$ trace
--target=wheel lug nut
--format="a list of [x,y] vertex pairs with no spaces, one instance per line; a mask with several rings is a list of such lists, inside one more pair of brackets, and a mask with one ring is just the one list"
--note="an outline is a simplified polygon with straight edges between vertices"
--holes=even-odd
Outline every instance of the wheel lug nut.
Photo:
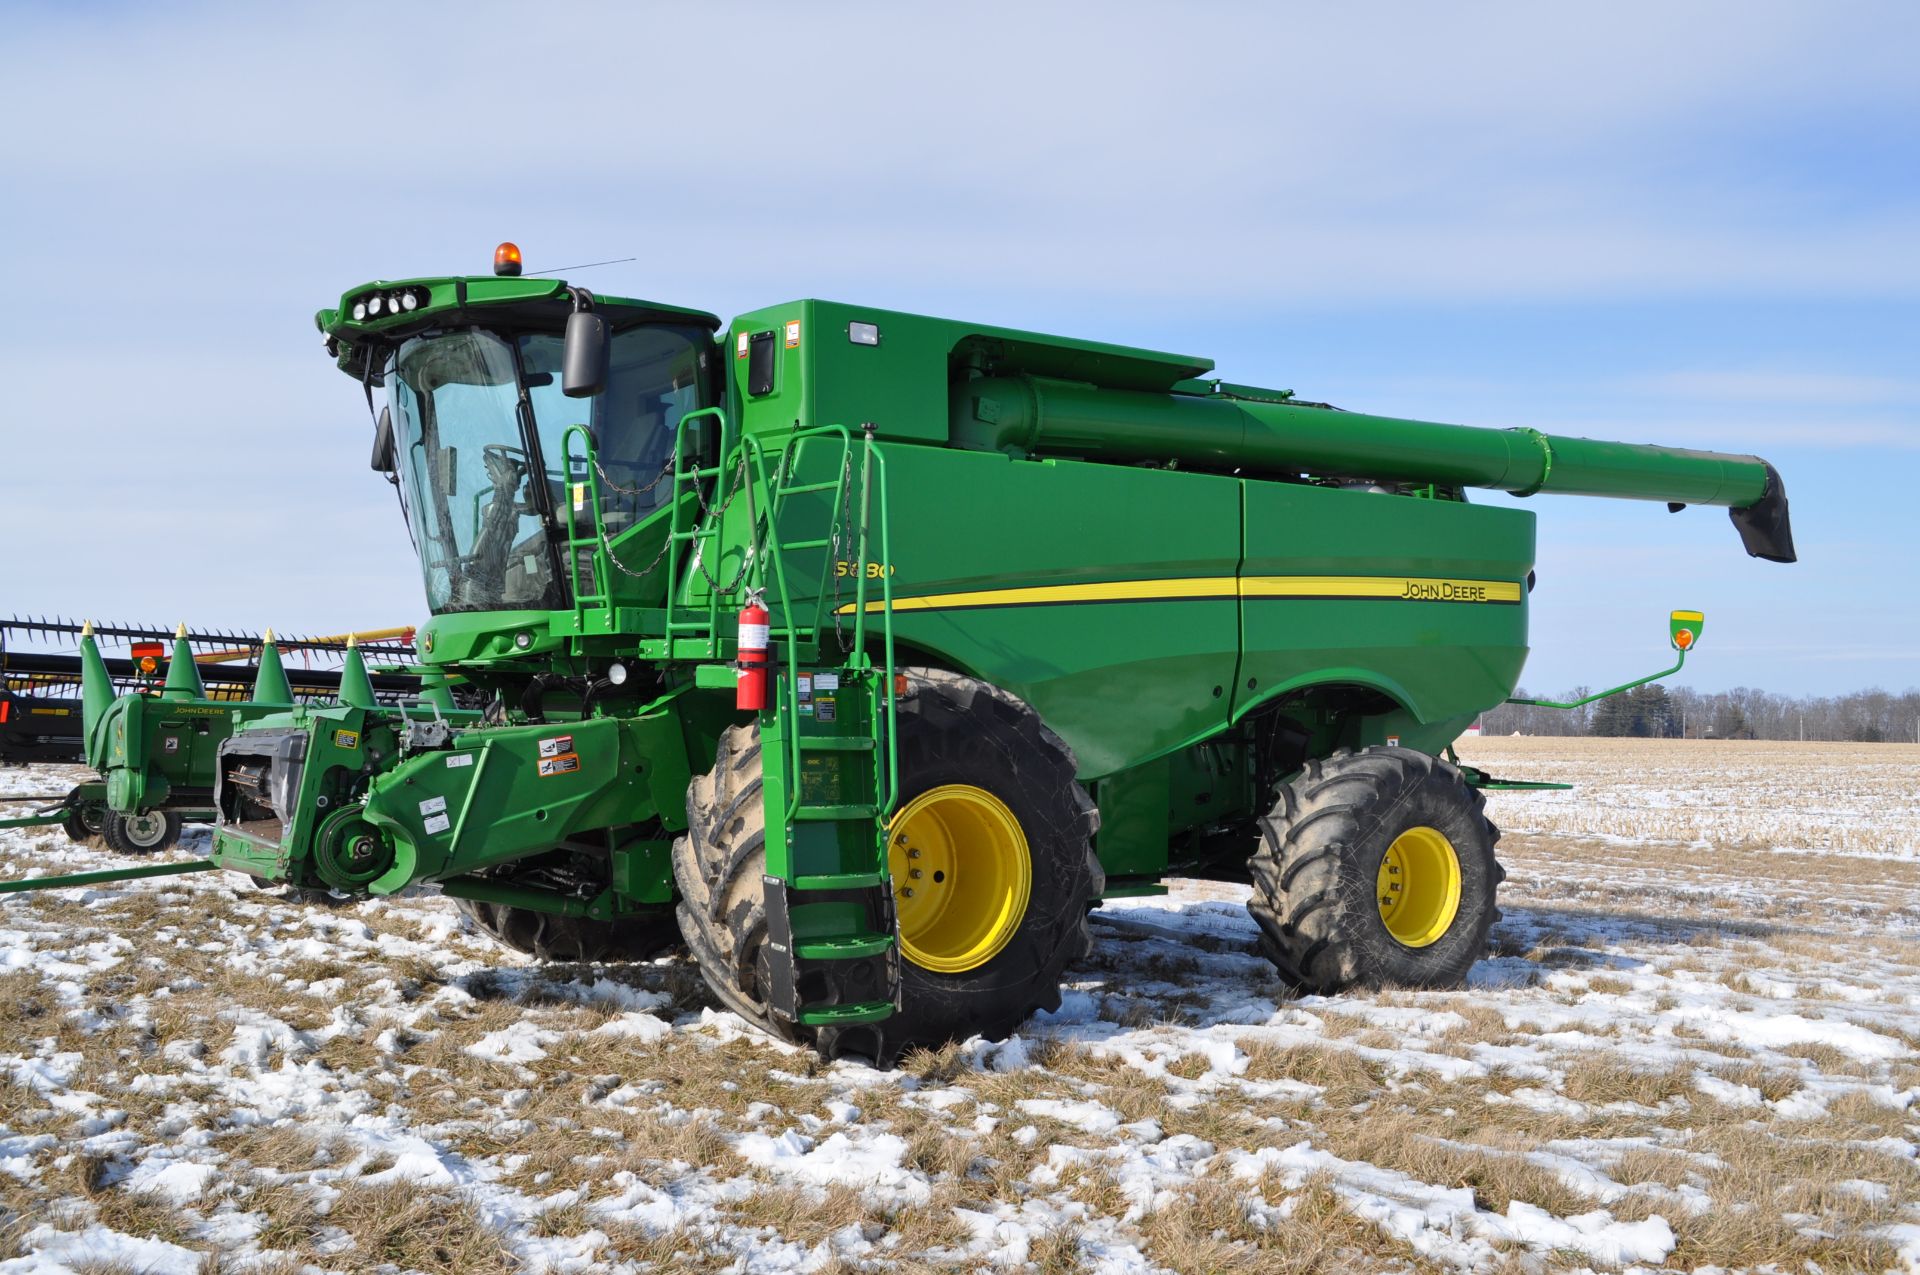
[[918,868],[911,869],[909,874],[911,878],[917,879],[923,876],[922,870]]
[[910,848],[908,851],[908,857],[911,859],[916,859],[920,857],[920,850],[916,848]]
[[905,898],[909,898],[913,897],[914,891],[910,886],[901,890],[901,897]]

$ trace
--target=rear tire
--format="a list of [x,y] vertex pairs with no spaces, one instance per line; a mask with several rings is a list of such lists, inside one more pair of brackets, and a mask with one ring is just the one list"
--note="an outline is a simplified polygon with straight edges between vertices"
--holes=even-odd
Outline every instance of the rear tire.
[[[765,822],[759,725],[733,726],[721,737],[712,773],[694,778],[688,796],[689,831],[674,846],[680,927],[712,991],[728,1008],[778,1037],[812,1043],[824,1056],[861,1055],[887,1066],[907,1050],[972,1037],[1002,1039],[1038,1010],[1058,1009],[1064,970],[1092,947],[1086,914],[1105,889],[1105,876],[1092,847],[1098,810],[1076,779],[1073,753],[1024,702],[983,682],[940,670],[907,669],[909,694],[898,702],[899,812],[935,789],[968,790],[993,800],[972,799],[972,808],[1008,813],[1023,839],[1029,880],[1019,883],[1024,897],[1004,933],[958,937],[929,928],[917,936],[929,944],[951,942],[948,973],[924,968],[912,958],[914,934],[903,936],[900,1008],[881,1024],[816,1030],[785,1023],[766,1004]],[[949,829],[963,833],[970,827],[961,816]]]
[[131,815],[109,810],[102,817],[101,835],[108,849],[122,854],[151,854],[170,848],[178,841],[183,823],[181,815],[173,811],[156,811]]
[[1454,765],[1411,749],[1378,746],[1309,762],[1303,772],[1281,788],[1249,867],[1254,890],[1248,909],[1262,930],[1262,949],[1285,976],[1309,992],[1329,994],[1358,986],[1450,987],[1459,985],[1486,950],[1489,930],[1499,918],[1494,895],[1505,874],[1494,854],[1500,831],[1484,816],[1484,798]]
[[79,844],[94,847],[104,846],[104,809],[99,805],[88,803],[73,806],[63,823],[62,828],[69,840]]
[[562,963],[605,963],[642,961],[679,942],[679,934],[670,909],[663,906],[609,921],[570,917],[482,901],[455,899],[456,907],[485,933],[504,946],[543,961]]

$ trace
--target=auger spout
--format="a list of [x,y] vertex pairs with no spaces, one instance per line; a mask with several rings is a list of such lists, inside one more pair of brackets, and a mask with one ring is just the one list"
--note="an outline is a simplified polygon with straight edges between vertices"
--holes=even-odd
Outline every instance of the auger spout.
[[1169,461],[1269,475],[1306,475],[1498,490],[1521,496],[1550,493],[1727,507],[1750,555],[1774,561],[1795,562],[1785,488],[1776,470],[1760,457],[1552,435],[1531,429],[1494,429],[1369,415],[1243,395],[1228,391],[1156,394],[1026,376],[965,380],[956,387],[950,408],[953,443],[972,449],[1089,457],[1121,461]]

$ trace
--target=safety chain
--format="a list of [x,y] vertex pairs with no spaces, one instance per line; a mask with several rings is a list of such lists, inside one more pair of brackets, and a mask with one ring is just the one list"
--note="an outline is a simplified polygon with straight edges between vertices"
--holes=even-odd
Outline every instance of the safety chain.
[[639,487],[631,488],[624,487],[613,481],[601,465],[596,455],[592,459],[592,463],[602,485],[620,494],[632,496],[647,495],[653,493],[661,483],[672,476],[675,471],[677,456],[669,455],[655,479],[648,483]]
[[663,560],[672,541],[671,536],[664,539],[655,557],[647,566],[636,571],[620,561],[603,526],[600,530],[600,540],[609,562],[619,571],[630,578],[637,580],[645,579]]
[[[650,575],[663,561],[672,542],[671,537],[665,538],[654,558],[647,566],[637,571],[623,563],[616,554],[603,524],[596,518],[601,544],[610,563],[620,572],[630,578],[640,580]],[[637,488],[626,488],[611,480],[595,455],[591,462],[602,484],[619,494],[633,496],[652,494],[663,481],[672,476],[676,469],[677,456],[670,455],[653,481]]]
[[[739,462],[732,491],[726,494],[717,508],[710,504],[699,484],[694,485],[703,516],[717,521],[723,518],[736,499],[751,486],[747,450],[743,445],[739,450]],[[704,559],[704,545],[696,544],[694,554],[694,564],[715,596],[730,593],[742,583],[752,566],[755,556],[752,541],[743,555],[739,570],[731,581],[723,587],[708,569]],[[749,496],[749,511],[751,514],[751,496]],[[753,531],[757,539],[757,527]]]

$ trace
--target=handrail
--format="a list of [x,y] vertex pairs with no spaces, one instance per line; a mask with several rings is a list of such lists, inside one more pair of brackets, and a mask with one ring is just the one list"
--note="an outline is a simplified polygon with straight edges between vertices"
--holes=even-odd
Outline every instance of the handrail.
[[[567,567],[576,617],[576,628],[584,628],[585,603],[590,599],[604,607],[611,605],[611,578],[605,558],[606,539],[593,436],[587,425],[575,424],[565,428],[562,438],[562,456],[567,532]],[[577,535],[575,514],[583,502],[575,498],[572,443],[576,433],[581,439],[584,450],[579,458],[584,464],[594,535],[591,542],[595,577],[600,592],[585,596],[580,587],[578,549],[587,543]]]
[[[840,456],[828,505],[829,540],[849,511],[853,433],[844,423],[792,430],[782,441],[777,466],[768,474],[769,450],[758,435],[735,434],[724,408],[716,406],[687,413],[676,422],[667,536],[666,655],[671,660],[675,635],[703,634],[711,657],[719,656],[719,614],[723,596],[772,590],[777,600],[790,704],[797,697],[802,625],[795,616],[779,525],[800,445],[812,440],[838,440]],[[876,672],[867,649],[869,580],[867,565],[874,537],[875,487],[878,491],[882,642],[884,653],[883,680],[875,679],[873,710],[877,729],[886,736],[886,760],[876,804],[882,818],[894,807],[898,791],[898,753],[892,706],[897,667],[894,641],[891,536],[886,458],[869,425],[863,427],[859,527],[854,545],[854,629],[849,668]],[[611,607],[613,583],[594,440],[586,425],[573,425],[563,431],[562,458],[566,468],[568,571],[573,590],[577,627],[584,629],[587,604]],[[676,620],[686,564],[681,546],[719,537],[727,474],[746,468],[749,533],[741,572],[728,588],[708,589],[705,619]],[[688,464],[687,443],[692,423],[709,417],[718,421],[720,438],[714,465]],[[696,502],[695,519],[712,514],[711,525],[683,526],[681,495],[687,487],[709,479],[716,481],[715,503]],[[828,623],[828,583],[836,564],[829,558],[817,587],[812,632],[817,639]],[[590,546],[598,591],[590,594],[581,590],[579,548]],[[790,730],[792,774],[800,774],[799,735]],[[591,537],[583,537],[576,515],[590,502]],[[575,499],[575,460],[584,463],[580,497]],[[765,494],[766,508],[755,511],[751,491],[756,486]],[[574,451],[574,435],[580,438],[580,455]]]
[[[680,525],[680,496],[683,487],[692,487],[710,476],[716,482],[716,499],[724,501],[724,485],[732,450],[728,445],[731,430],[726,411],[717,405],[684,414],[675,425],[674,456],[673,507],[669,527],[668,591],[666,601],[665,632],[671,657],[672,641],[677,632],[696,632],[700,626],[696,623],[682,627],[675,622],[675,596],[682,584],[681,543],[717,537],[720,529],[717,523],[712,528],[694,527],[683,531]],[[715,451],[716,463],[711,469],[701,466],[697,459],[692,469],[685,468],[686,456],[685,449],[690,423],[710,417],[718,421],[720,437]],[[711,657],[718,654],[718,595],[709,593],[705,631]]]
[[[850,666],[860,671],[873,669],[866,643],[867,564],[876,472],[880,506],[881,584],[883,600],[881,629],[885,653],[883,678],[873,689],[872,710],[886,737],[885,789],[876,794],[876,809],[883,818],[898,799],[898,760],[892,709],[896,666],[893,630],[893,599],[890,573],[891,547],[885,453],[875,444],[871,426],[866,426],[862,442],[861,513],[857,544],[847,547],[855,553],[855,627]],[[797,694],[799,627],[793,617],[778,529],[779,512],[783,504],[781,488],[769,486],[767,552],[780,596],[788,654],[786,669],[790,702]],[[791,473],[799,444],[818,438],[838,438],[841,444],[841,464],[837,469],[829,515],[829,531],[839,525],[847,495],[841,477],[847,473],[853,445],[852,432],[842,423],[793,431],[786,438],[776,473],[783,479]],[[823,577],[816,592],[815,632],[824,632],[826,582]],[[800,774],[801,761],[798,732],[788,732],[792,774]],[[752,448],[760,478],[765,481],[765,460],[757,439],[747,436],[741,441]],[[826,571],[831,572],[836,564],[827,562]]]

